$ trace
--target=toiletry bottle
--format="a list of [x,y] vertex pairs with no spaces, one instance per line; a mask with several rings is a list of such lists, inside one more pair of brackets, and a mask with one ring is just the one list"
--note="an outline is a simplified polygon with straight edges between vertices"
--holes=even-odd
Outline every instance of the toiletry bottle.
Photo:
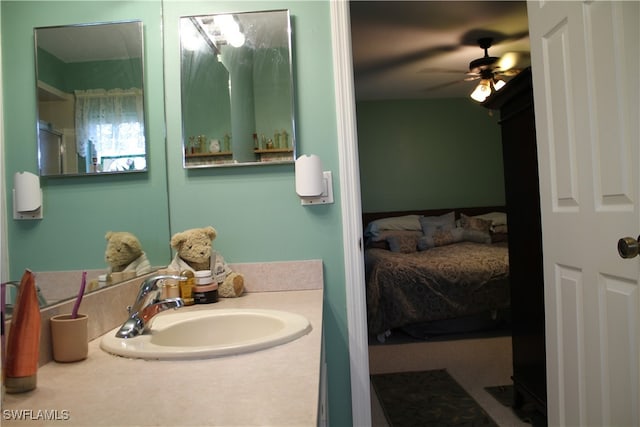
[[[178,281],[171,279],[162,279],[157,283],[161,290],[161,298],[165,299],[172,298],[176,298],[180,296],[180,291],[178,285]],[[173,276],[177,276],[179,273],[179,271],[171,269],[161,269],[158,274],[164,274]]]
[[103,275],[99,275],[98,280],[98,288],[102,288],[107,286],[107,275],[105,274],[101,274]]
[[277,130],[274,134],[274,148],[278,149],[281,148],[281,144],[280,139],[281,136],[279,132]]
[[194,301],[193,294],[195,286],[195,276],[192,270],[184,270],[180,272],[180,276],[186,277],[188,279],[179,281],[180,291],[180,295],[186,305],[193,305]]
[[166,282],[164,285],[166,294],[166,298],[179,298],[180,296],[180,292],[178,284],[173,281],[171,282]]
[[34,275],[30,270],[26,270],[22,277],[8,335],[4,382],[7,393],[16,393],[25,392],[36,388],[37,382],[37,373],[39,357],[39,349],[41,326],[41,317]]
[[196,285],[194,291],[193,297],[196,304],[205,304],[218,302],[218,284],[213,281],[212,273],[211,270],[202,270],[195,272]]

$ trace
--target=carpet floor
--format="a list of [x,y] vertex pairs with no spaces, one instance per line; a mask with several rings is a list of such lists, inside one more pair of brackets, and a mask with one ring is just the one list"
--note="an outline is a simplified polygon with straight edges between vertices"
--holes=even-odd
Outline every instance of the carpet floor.
[[497,427],[496,423],[468,393],[443,369],[426,371],[393,373],[372,375],[371,380],[375,391],[379,399],[388,423],[391,427],[416,426],[484,426]]

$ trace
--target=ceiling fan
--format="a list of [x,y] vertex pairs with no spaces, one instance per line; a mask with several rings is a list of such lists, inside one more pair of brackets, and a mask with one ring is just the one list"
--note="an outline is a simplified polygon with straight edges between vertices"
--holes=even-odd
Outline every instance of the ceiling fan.
[[[520,54],[516,52],[510,52],[506,53],[501,57],[490,56],[488,51],[491,47],[494,40],[490,37],[482,37],[477,40],[478,45],[484,52],[484,56],[473,60],[469,64],[469,71],[466,73],[468,77],[461,80],[457,80],[432,87],[426,90],[434,90],[446,87],[461,82],[468,81],[481,80],[469,97],[479,102],[483,102],[493,91],[498,91],[505,85],[505,81],[500,77],[511,77],[516,75],[522,70],[518,68],[514,68],[520,60]],[[437,70],[442,72],[447,70]]]
[[478,39],[478,44],[480,48],[484,50],[484,56],[471,61],[469,65],[469,77],[463,80],[470,81],[480,79],[479,83],[471,94],[471,98],[479,102],[483,102],[492,92],[492,89],[496,91],[501,89],[506,83],[500,77],[505,76],[510,77],[518,74],[521,70],[513,67],[517,64],[518,56],[516,53],[512,52],[507,53],[501,57],[494,57],[489,55],[488,50],[491,46],[493,42],[492,38],[487,37]]

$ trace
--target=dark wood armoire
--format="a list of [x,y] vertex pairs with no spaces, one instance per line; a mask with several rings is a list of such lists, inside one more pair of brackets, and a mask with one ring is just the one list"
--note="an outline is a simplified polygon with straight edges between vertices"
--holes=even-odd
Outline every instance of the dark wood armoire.
[[483,105],[492,110],[499,110],[501,129],[508,228],[511,295],[514,402],[518,407],[527,402],[533,403],[538,411],[546,416],[546,380],[544,302],[541,220],[536,137],[531,69],[527,68],[513,78],[499,91],[486,100]]

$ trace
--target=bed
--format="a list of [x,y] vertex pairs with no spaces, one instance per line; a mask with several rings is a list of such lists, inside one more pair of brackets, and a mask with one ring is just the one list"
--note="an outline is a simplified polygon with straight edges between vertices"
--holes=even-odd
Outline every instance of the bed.
[[366,287],[368,331],[383,342],[393,329],[413,327],[439,321],[466,318],[486,314],[494,317],[498,311],[508,309],[510,304],[508,252],[506,214],[503,206],[375,213],[364,213]]

